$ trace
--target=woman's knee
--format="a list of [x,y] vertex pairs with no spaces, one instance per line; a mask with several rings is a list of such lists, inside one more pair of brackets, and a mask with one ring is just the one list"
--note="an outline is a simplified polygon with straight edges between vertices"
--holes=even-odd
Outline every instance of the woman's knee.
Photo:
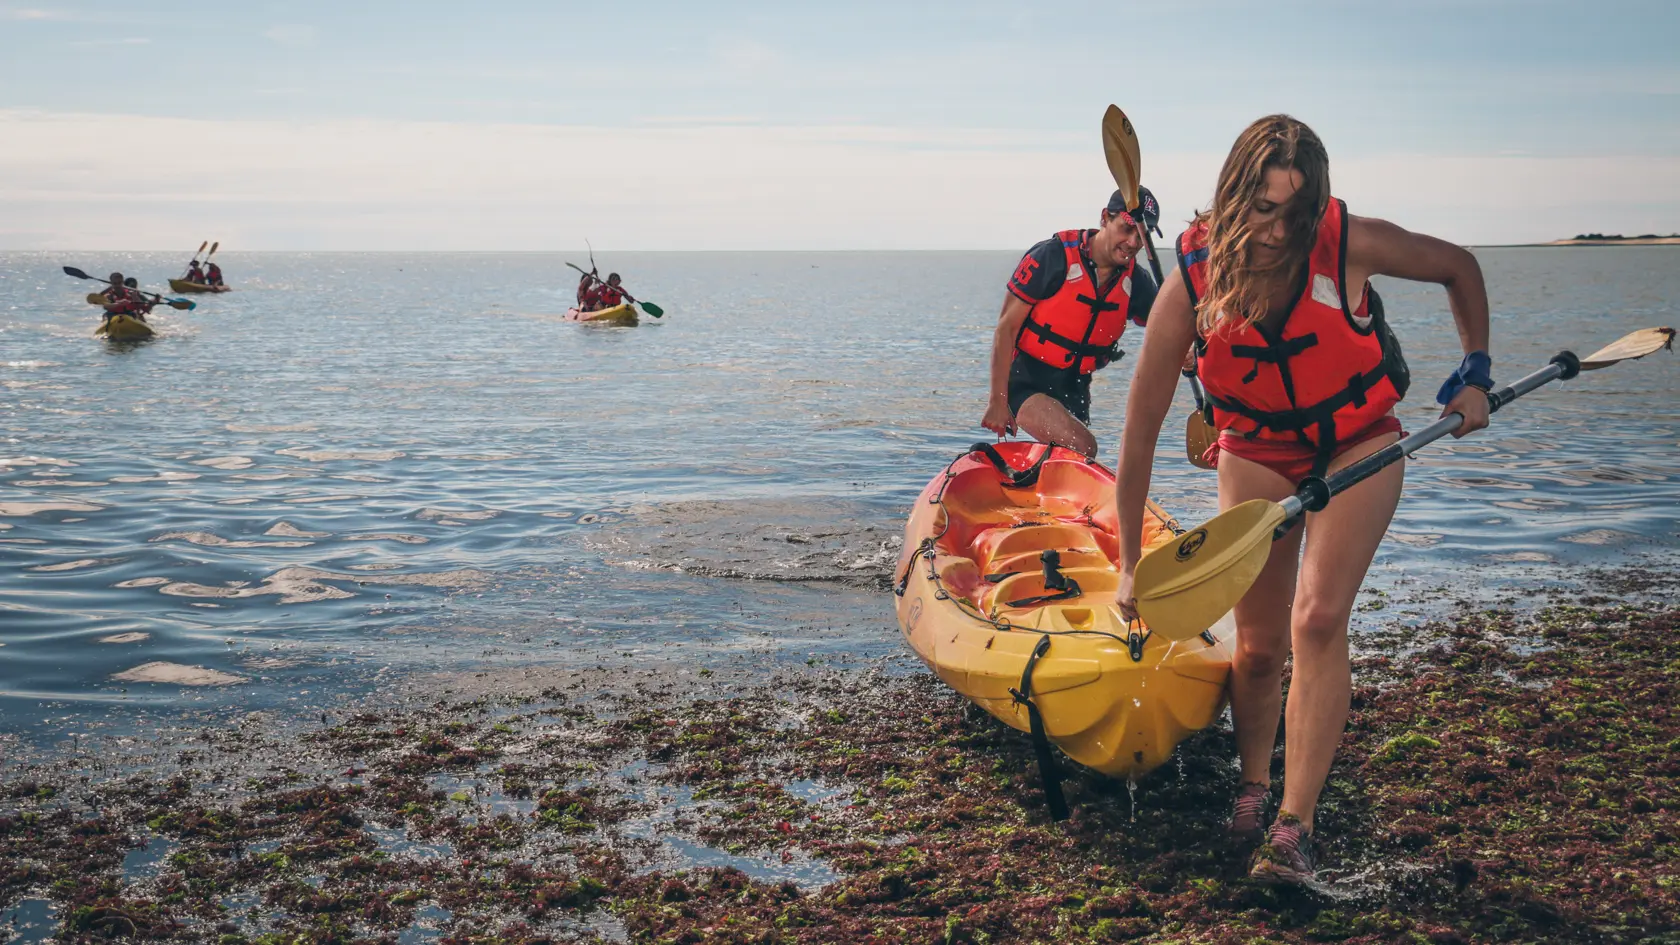
[[1287,641],[1283,639],[1269,640],[1253,634],[1247,635],[1239,633],[1233,660],[1233,670],[1251,679],[1280,678],[1288,653]]
[[1345,650],[1350,611],[1339,607],[1311,602],[1303,602],[1294,609],[1292,632],[1294,646],[1297,651],[1336,648]]

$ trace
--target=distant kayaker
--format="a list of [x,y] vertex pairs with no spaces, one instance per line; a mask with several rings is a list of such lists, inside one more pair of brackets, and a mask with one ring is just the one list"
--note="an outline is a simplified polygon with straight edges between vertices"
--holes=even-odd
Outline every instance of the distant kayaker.
[[593,273],[584,273],[581,277],[577,288],[576,299],[578,307],[582,310],[587,310],[591,291],[597,280]]
[[616,273],[610,273],[604,283],[600,283],[587,295],[588,303],[583,310],[588,311],[597,311],[618,306],[624,302],[625,294],[621,289],[621,276]]
[[140,321],[146,321],[146,316],[154,307],[137,290],[129,286],[120,272],[112,272],[109,279],[110,284],[103,294],[108,301],[103,307],[106,319],[116,315],[126,315]]
[[[1188,351],[1195,345],[1198,372],[1213,405],[1220,508],[1290,496],[1302,478],[1339,469],[1398,440],[1401,424],[1392,411],[1410,385],[1407,370],[1369,278],[1378,275],[1444,285],[1465,358],[1436,395],[1444,410],[1464,415],[1457,437],[1487,426],[1491,370],[1487,292],[1476,258],[1462,247],[1376,219],[1353,216],[1331,193],[1327,154],[1315,132],[1293,117],[1274,115],[1256,121],[1238,137],[1219,174],[1212,204],[1177,241],[1179,268],[1168,276],[1149,318],[1149,329],[1132,378],[1117,471],[1121,577],[1117,597],[1127,617],[1135,615],[1134,577],[1156,442]],[[1267,565],[1235,610],[1237,633],[1229,690],[1242,774],[1229,827],[1235,838],[1260,845],[1250,865],[1251,877],[1275,883],[1300,883],[1313,877],[1315,862],[1314,811],[1347,722],[1350,694],[1347,624],[1361,584],[1402,492],[1403,466],[1398,462],[1365,480],[1272,545]],[[1292,651],[1282,801],[1275,821],[1266,827],[1272,757],[1282,708],[1281,673]]]
[[219,266],[213,262],[206,261],[203,279],[203,284],[213,286],[222,286],[225,284],[223,278],[222,271]]
[[1128,207],[1123,193],[1116,191],[1100,214],[1100,228],[1063,231],[1029,249],[1012,276],[994,335],[990,365],[990,391],[982,426],[1001,437],[1022,430],[1039,441],[1063,446],[1095,457],[1098,443],[1089,428],[1091,374],[1120,357],[1118,343],[1128,319],[1143,327],[1158,289],[1152,277],[1135,263],[1144,242],[1144,228],[1157,226],[1159,207],[1149,190],[1139,188],[1139,206]]
[[199,262],[195,259],[190,264],[184,279],[186,282],[198,284],[206,284],[206,275]]

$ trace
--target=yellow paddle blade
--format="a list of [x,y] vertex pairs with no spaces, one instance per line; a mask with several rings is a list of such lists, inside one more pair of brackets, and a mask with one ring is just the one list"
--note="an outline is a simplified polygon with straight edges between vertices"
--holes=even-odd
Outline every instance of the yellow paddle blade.
[[1138,204],[1138,189],[1141,179],[1141,158],[1136,134],[1129,120],[1117,106],[1111,104],[1106,111],[1102,123],[1102,133],[1105,157],[1117,187],[1124,195],[1129,208]]
[[1202,469],[1211,469],[1216,468],[1204,459],[1204,454],[1218,440],[1218,431],[1208,424],[1202,412],[1198,410],[1192,412],[1187,418],[1185,434],[1187,456],[1192,465]]
[[1637,359],[1662,349],[1672,350],[1676,329],[1669,327],[1643,329],[1629,334],[1581,360],[1580,366],[1582,370],[1594,370],[1609,366],[1623,360]]
[[1139,616],[1152,631],[1174,641],[1189,639],[1207,629],[1239,602],[1264,567],[1270,552],[1273,531],[1284,519],[1284,509],[1277,503],[1257,498],[1233,507],[1204,525],[1144,555],[1136,568],[1134,588]]

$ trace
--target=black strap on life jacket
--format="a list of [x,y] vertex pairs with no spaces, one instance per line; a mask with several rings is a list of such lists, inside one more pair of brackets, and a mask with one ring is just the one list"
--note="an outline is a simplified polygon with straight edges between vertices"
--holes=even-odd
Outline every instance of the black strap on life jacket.
[[1048,650],[1051,644],[1051,636],[1043,635],[1026,661],[1019,688],[1009,690],[1016,703],[1025,707],[1028,713],[1031,738],[1035,752],[1046,802],[1054,821],[1066,820],[1069,812],[1061,787],[1061,781],[1052,748],[1047,738],[1041,713],[1031,697],[1032,675],[1037,662]]
[[1252,359],[1255,367],[1241,379],[1246,384],[1256,380],[1261,363],[1270,363],[1278,366],[1281,371],[1286,371],[1288,361],[1318,344],[1316,333],[1309,333],[1298,338],[1281,339],[1277,342],[1261,346],[1239,345],[1232,345],[1231,352],[1234,357]]
[[[1073,365],[1086,356],[1095,359],[1099,362],[1098,366],[1105,366],[1120,356],[1118,341],[1109,345],[1094,345],[1059,334],[1045,324],[1036,320],[1029,314],[1023,326],[1023,333],[1031,333],[1043,343],[1059,347],[1068,351]],[[1095,326],[1096,313],[1093,313],[1092,321],[1088,325],[1086,339]],[[1110,306],[1106,311],[1119,310],[1118,303],[1105,303]],[[1090,301],[1079,295],[1078,300],[1083,302]]]
[[1044,586],[1046,590],[1055,592],[1007,602],[1009,607],[1028,607],[1055,601],[1071,599],[1082,596],[1082,590],[1077,582],[1061,573],[1059,552],[1053,549],[1047,549],[1039,556],[1044,568]]

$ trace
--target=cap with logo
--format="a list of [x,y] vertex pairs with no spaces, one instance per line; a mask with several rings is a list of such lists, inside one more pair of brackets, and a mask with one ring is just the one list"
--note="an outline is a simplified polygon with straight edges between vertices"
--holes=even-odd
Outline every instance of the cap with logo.
[[1136,220],[1141,217],[1141,221],[1146,228],[1151,229],[1158,235],[1163,235],[1159,227],[1160,210],[1158,202],[1150,190],[1140,185],[1138,195],[1138,206],[1127,206],[1123,191],[1115,190],[1106,207],[1107,212],[1112,215],[1122,212],[1130,213]]

